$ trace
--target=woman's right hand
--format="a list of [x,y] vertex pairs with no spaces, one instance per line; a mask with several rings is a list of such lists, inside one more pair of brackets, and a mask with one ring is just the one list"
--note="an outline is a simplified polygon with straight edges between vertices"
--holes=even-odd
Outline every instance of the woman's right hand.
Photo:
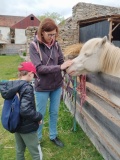
[[61,66],[61,70],[64,70],[70,66],[73,62],[72,60],[68,60],[64,62]]

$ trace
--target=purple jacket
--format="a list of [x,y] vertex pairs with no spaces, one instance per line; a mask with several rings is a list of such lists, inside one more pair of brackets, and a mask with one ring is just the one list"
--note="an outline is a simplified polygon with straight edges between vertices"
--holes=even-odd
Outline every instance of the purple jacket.
[[[30,51],[29,49],[30,57],[30,58],[32,62],[36,67],[37,74],[39,78],[36,78],[35,81],[35,91],[52,91],[62,86],[63,82],[62,80],[62,76],[60,66],[64,61],[62,52],[60,46],[59,47],[58,42],[56,45],[56,40],[55,42],[50,49],[44,44],[43,43],[39,43],[40,48],[42,56],[42,60],[41,62],[40,56],[32,42],[30,45]],[[37,43],[37,39],[35,39],[34,42]]]

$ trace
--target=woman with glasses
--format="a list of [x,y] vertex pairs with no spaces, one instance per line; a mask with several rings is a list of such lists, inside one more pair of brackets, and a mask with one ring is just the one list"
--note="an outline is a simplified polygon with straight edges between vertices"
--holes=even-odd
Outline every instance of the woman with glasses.
[[[60,147],[63,147],[64,145],[58,137],[57,126],[58,115],[59,107],[60,103],[61,93],[63,82],[61,71],[64,70],[72,64],[71,60],[64,62],[63,55],[60,47],[56,39],[58,35],[58,27],[52,19],[48,18],[46,18],[40,23],[37,34],[34,40],[35,41],[30,44],[30,58],[33,63],[36,67],[38,78],[35,79],[35,94],[37,110],[43,115],[43,119],[46,112],[46,108],[49,99],[49,137],[51,141],[55,144]],[[43,125],[40,125],[39,129],[38,130],[38,137],[41,142],[42,135],[42,131]]]

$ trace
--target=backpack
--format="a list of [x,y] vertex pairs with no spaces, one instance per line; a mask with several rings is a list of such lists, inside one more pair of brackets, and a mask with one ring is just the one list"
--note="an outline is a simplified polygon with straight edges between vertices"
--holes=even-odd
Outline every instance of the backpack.
[[3,127],[7,130],[12,133],[15,133],[18,127],[19,127],[20,121],[20,102],[21,96],[20,98],[16,95],[11,99],[5,99],[4,102],[2,111],[1,120]]

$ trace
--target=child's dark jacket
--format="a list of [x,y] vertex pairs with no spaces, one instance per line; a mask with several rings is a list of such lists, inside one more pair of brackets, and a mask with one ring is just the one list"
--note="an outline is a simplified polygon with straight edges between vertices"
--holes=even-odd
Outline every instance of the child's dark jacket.
[[21,99],[20,111],[21,121],[19,126],[16,132],[23,133],[28,133],[32,132],[37,131],[37,130],[39,126],[38,122],[41,121],[42,117],[42,115],[38,112],[36,111],[34,95],[33,86],[29,83],[23,80],[17,80],[15,81],[11,81],[5,82],[0,84],[0,90],[1,94],[4,99],[9,99],[13,98],[16,93],[18,93],[20,95]]

